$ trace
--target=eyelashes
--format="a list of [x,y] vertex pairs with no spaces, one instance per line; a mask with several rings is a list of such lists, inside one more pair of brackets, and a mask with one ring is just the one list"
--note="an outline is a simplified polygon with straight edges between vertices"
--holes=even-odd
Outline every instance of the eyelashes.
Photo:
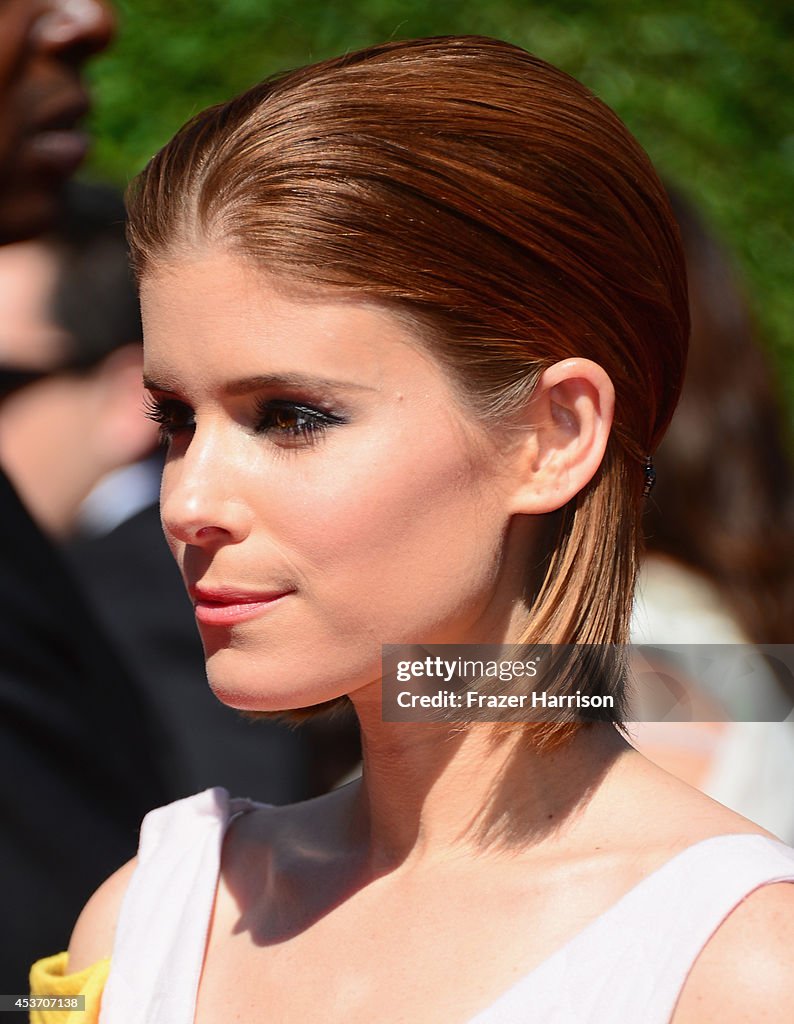
[[146,417],[159,425],[158,439],[161,445],[168,445],[180,431],[193,429],[195,425],[194,415],[190,407],[179,401],[170,399],[158,399],[147,393],[144,397],[144,413]]
[[[268,437],[281,448],[303,448],[312,446],[322,439],[330,428],[347,422],[346,418],[315,406],[292,400],[282,399],[260,399],[255,402],[252,428],[255,433]],[[147,393],[144,402],[145,415],[160,426],[159,439],[161,444],[169,445],[178,435],[195,429],[195,413],[189,405],[175,399],[157,398]]]

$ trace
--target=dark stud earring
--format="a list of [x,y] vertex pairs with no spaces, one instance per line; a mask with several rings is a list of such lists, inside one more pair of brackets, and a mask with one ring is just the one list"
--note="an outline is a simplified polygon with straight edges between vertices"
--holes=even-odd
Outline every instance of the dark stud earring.
[[644,465],[644,479],[643,498],[647,498],[650,494],[656,481],[656,474],[651,456],[647,456]]

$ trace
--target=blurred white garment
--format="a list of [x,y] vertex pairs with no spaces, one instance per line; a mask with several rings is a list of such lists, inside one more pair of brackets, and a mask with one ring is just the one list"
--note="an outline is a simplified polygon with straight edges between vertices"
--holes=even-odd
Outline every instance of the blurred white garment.
[[687,644],[713,643],[718,644],[749,643],[748,639],[723,602],[716,587],[700,574],[673,560],[650,555],[644,560],[638,580],[631,627],[632,643]]
[[84,500],[80,509],[78,522],[79,532],[84,536],[103,536],[158,500],[162,465],[162,458],[157,455],[116,470],[104,477]]
[[[788,843],[794,843],[794,722],[790,714],[785,721],[728,721],[708,730],[695,723],[637,723],[632,729],[632,739],[638,747],[658,747],[662,742],[702,748],[705,770],[701,779],[692,779],[706,794],[765,828]],[[650,557],[644,563],[636,593],[631,634],[633,644],[733,644],[752,645],[720,597],[718,590],[703,577],[672,560]],[[750,701],[764,707],[778,708],[782,720],[790,705],[769,668],[755,669],[750,693],[742,673],[720,675],[718,687],[695,671],[697,659],[693,650],[691,677],[712,697],[723,703],[730,717],[741,718]]]

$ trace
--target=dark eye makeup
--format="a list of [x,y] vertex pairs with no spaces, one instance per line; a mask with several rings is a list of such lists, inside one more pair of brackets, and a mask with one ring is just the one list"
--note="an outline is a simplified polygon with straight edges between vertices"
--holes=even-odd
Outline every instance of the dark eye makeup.
[[[346,418],[321,408],[300,401],[288,399],[260,398],[255,403],[253,417],[253,429],[255,433],[267,436],[281,447],[304,447],[316,443],[330,427],[347,422]],[[156,397],[148,393],[145,399],[145,415],[160,425],[160,442],[167,445],[183,431],[192,431],[195,426],[195,413],[189,405],[176,399]]]
[[258,433],[271,434],[275,440],[283,444],[285,440],[307,444],[311,444],[319,440],[329,427],[346,422],[345,418],[314,406],[291,400],[277,399],[259,399],[256,403],[256,429]]

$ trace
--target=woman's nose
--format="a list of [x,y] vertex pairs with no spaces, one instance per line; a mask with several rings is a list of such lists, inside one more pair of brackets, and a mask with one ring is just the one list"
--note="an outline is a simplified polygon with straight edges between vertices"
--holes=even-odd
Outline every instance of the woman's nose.
[[111,6],[104,0],[52,0],[48,10],[41,15],[34,29],[34,37],[41,48],[53,52],[68,53],[76,59],[82,60],[106,48],[115,35],[116,21]]
[[164,472],[161,496],[161,517],[165,533],[170,538],[188,545],[204,547],[240,543],[248,536],[252,523],[251,513],[247,503],[233,490],[233,477],[227,467],[209,464],[207,459],[193,459],[187,454],[174,465],[167,465]]

